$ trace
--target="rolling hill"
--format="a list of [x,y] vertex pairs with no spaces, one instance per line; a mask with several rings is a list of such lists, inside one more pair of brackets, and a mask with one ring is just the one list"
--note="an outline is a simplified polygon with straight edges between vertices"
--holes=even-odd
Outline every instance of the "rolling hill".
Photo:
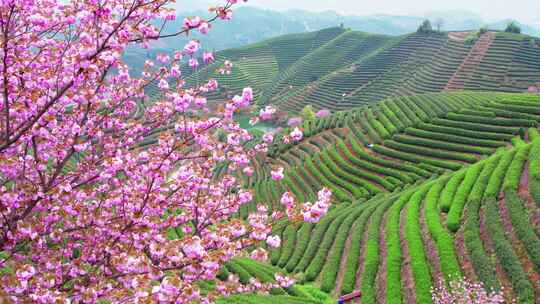
[[[331,115],[301,122],[304,138],[299,142],[272,146],[267,155],[254,158],[255,173],[251,177],[238,173],[245,186],[253,191],[254,200],[242,206],[237,216],[244,219],[261,204],[266,204],[270,212],[283,209],[279,197],[288,190],[300,202],[313,201],[319,188],[326,187],[333,191],[334,205],[318,224],[279,222],[273,232],[281,237],[282,247],[269,251],[269,264],[260,264],[245,258],[231,261],[222,271],[221,280],[234,273],[246,284],[252,277],[272,282],[275,272],[295,275],[299,283],[290,288],[273,290],[270,295],[245,295],[222,298],[220,303],[321,303],[356,290],[362,291],[361,303],[432,303],[431,288],[444,279],[466,278],[483,284],[490,290],[504,290],[507,301],[514,300],[520,303],[540,303],[540,94],[524,93],[531,84],[540,83],[540,41],[529,36],[490,31],[481,34],[460,32],[387,36],[347,30],[337,27],[309,33],[285,35],[245,47],[218,52],[216,62],[186,76],[186,81],[192,85],[214,77],[221,85],[220,91],[207,96],[212,101],[227,100],[246,86],[253,87],[258,105],[274,104],[286,115],[296,115],[305,105],[333,110]],[[278,182],[270,179],[270,169],[285,167],[285,178]],[[215,72],[227,59],[235,65],[230,75]],[[275,134],[276,142],[291,130],[287,128]],[[229,170],[224,163],[215,174]]]
[[484,283],[487,288],[497,290],[504,288],[506,296],[522,303],[536,303],[540,296],[540,237],[540,137],[538,133],[540,118],[540,95],[461,91],[449,93],[433,93],[385,99],[378,103],[342,112],[302,124],[307,136],[295,145],[282,145],[270,152],[269,163],[286,167],[286,176],[282,182],[269,181],[264,165],[252,182],[256,191],[255,200],[241,209],[240,216],[244,216],[259,203],[268,203],[273,210],[281,208],[277,200],[283,191],[291,191],[299,201],[314,199],[314,192],[322,186],[332,188],[337,205],[318,223],[282,224],[273,231],[282,237],[282,247],[270,252],[270,262],[283,271],[296,274],[302,283],[310,283],[335,296],[358,290],[362,291],[362,303],[431,303],[431,286],[441,279],[463,277]]
[[[461,90],[471,90],[513,92],[525,92],[530,85],[540,82],[540,40],[530,36],[491,31],[482,34],[465,32],[422,34],[415,33],[402,36],[387,36],[347,30],[337,27],[309,33],[287,35],[244,47],[218,52],[217,62],[190,75],[187,81],[192,84],[210,78],[216,78],[223,86],[220,94],[208,97],[212,99],[223,99],[238,93],[242,87],[251,86],[255,89],[258,105],[273,104],[286,113],[297,113],[308,103],[318,109],[325,108],[334,111],[344,110],[375,102],[391,96],[409,96],[422,93]],[[232,75],[220,75],[215,71],[226,59],[235,63]]]

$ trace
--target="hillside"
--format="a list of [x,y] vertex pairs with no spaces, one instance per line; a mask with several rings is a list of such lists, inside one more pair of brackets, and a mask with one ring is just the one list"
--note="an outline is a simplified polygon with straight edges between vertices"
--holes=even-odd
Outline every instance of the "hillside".
[[299,201],[311,200],[316,190],[325,185],[333,190],[337,205],[318,224],[283,224],[274,231],[282,237],[282,247],[270,253],[270,262],[279,268],[298,275],[302,282],[309,282],[336,296],[358,289],[363,292],[362,303],[431,303],[431,288],[440,278],[462,276],[483,282],[490,289],[504,288],[507,297],[515,299],[520,303],[533,303],[540,298],[540,221],[540,161],[540,137],[538,133],[540,118],[540,94],[522,94],[459,92],[432,94],[386,99],[376,104],[336,114],[303,124],[307,137],[296,145],[283,145],[272,151],[269,162],[286,166],[286,178],[281,182],[268,181],[263,165],[255,182],[256,200],[241,211],[241,217],[257,203],[269,202],[272,208],[281,208],[276,200],[283,191],[291,191]]
[[[458,32],[426,34],[412,34],[396,37],[364,33],[336,28],[332,28],[313,33],[288,35],[241,48],[218,52],[219,59],[215,64],[198,71],[189,77],[188,82],[194,83],[211,77],[219,80],[223,85],[222,96],[209,96],[215,100],[236,94],[243,86],[253,86],[257,93],[259,105],[272,104],[290,114],[297,112],[310,103],[317,109],[325,108],[334,111],[344,110],[370,103],[392,96],[408,96],[422,93],[452,90],[484,90],[510,92],[524,92],[532,85],[540,82],[540,40],[529,36],[499,32],[487,32],[473,39],[468,32]],[[235,64],[232,75],[221,75],[214,71],[227,58]]]

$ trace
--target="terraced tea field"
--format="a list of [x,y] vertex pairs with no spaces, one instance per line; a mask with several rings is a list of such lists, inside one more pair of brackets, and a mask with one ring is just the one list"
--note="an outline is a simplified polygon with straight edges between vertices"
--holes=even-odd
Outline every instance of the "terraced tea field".
[[[245,216],[260,203],[269,203],[270,210],[280,209],[279,198],[284,191],[291,191],[299,201],[312,201],[317,190],[324,186],[333,190],[336,205],[319,223],[283,224],[274,230],[282,239],[282,247],[270,252],[269,262],[282,271],[296,275],[300,283],[308,283],[335,297],[357,290],[362,292],[361,303],[431,303],[431,286],[441,279],[463,277],[482,282],[490,289],[504,288],[507,299],[514,299],[521,303],[535,303],[540,297],[540,169],[540,137],[537,132],[540,119],[540,95],[465,91],[461,92],[428,94],[385,99],[376,104],[337,113],[325,118],[303,123],[306,138],[297,144],[279,146],[270,152],[270,166],[262,165],[260,178],[255,182],[256,199],[241,210],[240,216]],[[270,181],[264,176],[271,165],[286,166],[286,176],[282,182]]]
[[[258,104],[274,104],[287,113],[299,112],[307,103],[318,109],[328,109],[334,111],[345,110],[376,102],[387,97],[412,95],[447,90],[481,90],[515,92],[524,92],[532,85],[540,82],[540,51],[538,38],[502,32],[487,32],[471,43],[455,37],[469,33],[454,33],[412,34],[396,37],[372,34],[335,28],[312,33],[288,35],[238,49],[219,52],[217,63],[192,74],[187,83],[196,83],[209,78],[215,78],[223,85],[222,92],[208,97],[218,99],[237,94],[244,86],[251,86],[255,89]],[[235,64],[233,74],[221,75],[215,71],[227,58]]]

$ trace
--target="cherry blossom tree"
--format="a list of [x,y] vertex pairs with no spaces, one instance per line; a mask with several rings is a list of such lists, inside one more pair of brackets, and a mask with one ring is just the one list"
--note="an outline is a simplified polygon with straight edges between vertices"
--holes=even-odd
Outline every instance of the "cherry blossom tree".
[[[114,302],[212,303],[219,295],[271,288],[255,281],[251,286],[240,286],[236,279],[217,283],[215,289],[203,294],[197,286],[197,281],[214,278],[224,262],[245,252],[245,248],[256,248],[250,253],[253,258],[265,259],[265,246],[279,246],[280,239],[271,235],[271,223],[284,215],[293,221],[316,220],[327,210],[331,193],[322,189],[317,202],[298,205],[288,192],[283,200],[287,212],[270,214],[263,204],[246,221],[233,217],[239,207],[252,199],[251,191],[242,187],[236,175],[251,173],[250,162],[255,154],[266,152],[273,139],[269,134],[253,149],[245,151],[242,144],[254,138],[234,121],[234,114],[250,106],[254,94],[248,87],[213,113],[207,109],[205,94],[218,89],[218,82],[212,79],[195,87],[187,87],[181,67],[193,68],[214,61],[214,55],[205,51],[200,62],[201,46],[199,41],[191,41],[182,49],[169,54],[159,54],[155,61],[146,61],[142,73],[135,75],[121,59],[127,47],[148,47],[156,40],[197,31],[208,34],[215,20],[230,20],[236,0],[230,0],[210,9],[214,16],[209,19],[187,17],[176,33],[162,33],[167,22],[177,18],[170,0],[0,0],[0,274],[0,301],[46,303],[66,301],[92,303],[102,300]],[[230,163],[228,172],[218,177],[214,175],[215,165],[225,161]],[[149,100],[146,90],[156,83],[159,95]],[[267,119],[275,111],[269,106],[261,112],[261,119]],[[290,137],[301,140],[303,134],[298,130]],[[280,276],[279,281],[287,286],[292,281]],[[220,68],[228,74],[228,64]]]

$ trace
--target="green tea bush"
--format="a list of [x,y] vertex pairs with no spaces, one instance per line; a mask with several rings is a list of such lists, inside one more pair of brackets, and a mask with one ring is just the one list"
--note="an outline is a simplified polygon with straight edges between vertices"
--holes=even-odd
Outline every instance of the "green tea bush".
[[442,193],[440,203],[440,207],[441,211],[446,213],[450,210],[453,200],[455,194],[458,188],[465,176],[467,171],[462,169],[461,171],[454,173],[454,174],[446,185]]
[[473,187],[479,176],[483,166],[483,163],[478,163],[468,168],[468,169],[462,182],[459,186],[452,201],[447,220],[447,226],[450,231],[455,232],[460,228],[461,219],[462,213],[466,203],[471,190]]
[[520,119],[515,118],[513,119],[496,119],[488,117],[468,115],[466,114],[448,113],[446,118],[453,120],[461,122],[469,122],[489,125],[500,126],[511,126],[530,127],[535,126],[536,122],[532,120]]
[[506,145],[506,143],[501,141],[481,139],[443,133],[433,132],[415,128],[406,128],[405,133],[413,136],[444,141],[447,142],[451,142],[460,144],[477,145],[475,146],[494,148],[500,147]]
[[365,228],[370,217],[373,212],[377,206],[376,204],[370,204],[365,210],[358,218],[353,225],[354,229],[354,233],[352,235],[351,244],[347,258],[346,262],[345,271],[342,284],[341,294],[347,294],[353,292],[355,288],[355,285],[361,248],[360,247],[362,239],[364,235]]
[[412,137],[405,135],[393,135],[393,140],[403,143],[407,144],[423,146],[431,148],[446,150],[450,151],[467,153],[486,154],[491,154],[494,150],[488,148],[473,146],[468,146],[461,144],[455,144],[448,142],[436,140],[420,138],[418,137]]
[[515,149],[503,154],[498,164],[490,178],[487,186],[485,192],[484,197],[497,198],[499,195],[500,189],[506,173],[508,168],[510,165],[516,153]]
[[424,123],[420,123],[417,128],[434,132],[440,133],[451,134],[465,137],[482,139],[486,139],[502,141],[509,141],[513,136],[513,134],[487,132],[476,130],[468,130],[460,128],[460,126],[447,126],[435,124]]
[[395,200],[388,199],[385,203],[380,204],[371,217],[368,229],[367,239],[365,245],[364,269],[362,275],[363,276],[361,285],[362,297],[362,303],[376,303],[376,279],[380,261],[380,247],[379,249],[381,222],[383,217],[387,210]]
[[518,303],[534,303],[535,299],[533,288],[526,275],[521,265],[518,257],[514,251],[512,245],[507,239],[499,213],[496,199],[492,197],[488,197],[485,201],[486,209],[486,221],[487,229],[490,234],[495,252],[497,256],[499,263],[505,271],[512,285],[513,291],[517,297]]
[[460,276],[461,274],[460,268],[454,248],[454,240],[441,223],[441,219],[439,214],[438,201],[441,193],[447,180],[446,179],[437,182],[430,188],[426,196],[425,216],[426,224],[430,233],[436,244],[441,270],[445,278],[455,278]]
[[400,240],[400,214],[403,207],[407,204],[413,193],[411,190],[402,194],[390,209],[387,217],[386,230],[387,262],[386,299],[388,303],[402,303],[401,274],[402,254]]
[[411,197],[407,211],[406,230],[406,238],[408,245],[412,271],[415,283],[415,291],[416,300],[420,303],[431,303],[431,297],[432,277],[424,249],[424,246],[422,238],[422,233],[419,220],[420,206],[425,195],[431,184],[422,187]]
[[297,224],[289,224],[285,229],[282,236],[281,253],[280,257],[277,263],[277,266],[283,268],[290,258],[295,248],[297,228]]
[[[395,186],[381,177],[373,174],[368,173],[353,166],[345,160],[344,160],[335,147],[333,147],[327,150],[328,154],[337,164],[341,168],[345,171],[349,173],[359,177],[376,183],[391,191],[395,188]],[[380,189],[376,187],[369,182],[362,182],[361,186],[365,187],[370,193],[375,193],[380,192]]]
[[450,152],[432,149],[422,147],[418,146],[400,143],[393,140],[387,140],[383,143],[390,148],[402,151],[416,154],[421,155],[434,157],[439,158],[462,161],[473,163],[478,160],[472,155],[462,153]]
[[445,161],[434,159],[429,159],[418,156],[414,154],[401,152],[402,151],[392,150],[380,145],[374,145],[373,150],[381,154],[391,157],[408,161],[418,163],[422,163],[422,162],[439,167],[454,170],[459,170],[462,166],[461,164]]
[[297,239],[292,255],[284,267],[288,272],[292,272],[302,257],[308,245],[314,225],[313,223],[304,223],[300,228],[297,235]]
[[524,203],[515,189],[510,189],[505,191],[505,201],[512,224],[513,229],[524,246],[530,259],[538,270],[540,268],[540,239],[535,232],[535,228],[531,223]]
[[321,271],[325,263],[327,256],[329,250],[333,244],[336,237],[336,233],[345,220],[350,214],[350,212],[342,214],[333,221],[324,236],[318,247],[315,255],[306,269],[305,274],[305,281],[311,281],[315,280]]
[[356,157],[349,149],[343,140],[337,140],[337,147],[351,163],[358,167],[374,172],[392,177],[394,177],[396,180],[389,178],[385,179],[385,182],[389,184],[388,186],[392,188],[392,189],[404,182],[410,183],[414,180],[408,175],[392,169],[380,166],[375,165],[369,161],[365,161],[361,159]]
[[516,152],[514,157],[506,173],[503,184],[503,190],[513,190],[517,191],[519,186],[522,174],[523,169],[527,160],[528,155],[531,147],[531,145],[523,145],[517,148],[516,147]]
[[343,250],[353,224],[358,217],[365,210],[365,205],[353,211],[345,219],[338,229],[333,246],[332,246],[325,264],[324,265],[322,271],[321,290],[327,292],[331,292],[334,288],[336,281],[337,274],[340,264],[343,253],[344,254]]

